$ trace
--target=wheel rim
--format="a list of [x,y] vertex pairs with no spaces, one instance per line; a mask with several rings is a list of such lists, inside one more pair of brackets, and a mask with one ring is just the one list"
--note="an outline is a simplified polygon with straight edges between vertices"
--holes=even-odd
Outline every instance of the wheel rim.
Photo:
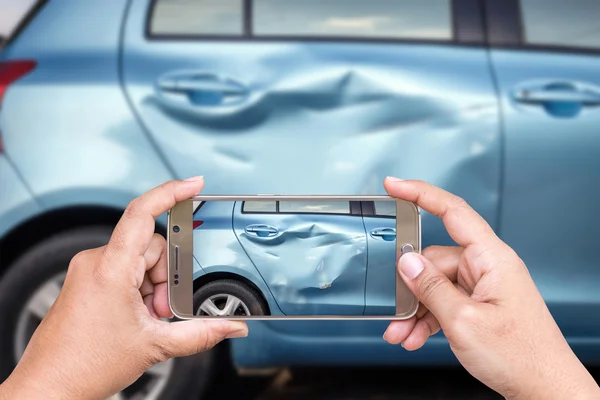
[[[65,273],[61,273],[54,276],[39,286],[25,304],[19,314],[14,338],[15,360],[19,361],[33,333],[56,299],[64,282]],[[154,400],[158,398],[163,391],[171,375],[173,367],[174,360],[169,360],[165,362],[157,364],[143,374],[136,382],[110,398],[114,400]]]
[[197,311],[196,315],[215,316],[229,316],[233,315],[238,316],[247,316],[251,315],[248,306],[240,299],[234,295],[222,293],[211,296],[203,301]]

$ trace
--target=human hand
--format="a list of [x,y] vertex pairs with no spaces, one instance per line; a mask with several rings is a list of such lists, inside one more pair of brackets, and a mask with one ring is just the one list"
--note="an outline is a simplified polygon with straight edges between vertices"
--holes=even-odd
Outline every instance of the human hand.
[[144,194],[129,204],[106,246],[82,252],[75,256],[70,263],[63,287],[56,301],[34,334],[23,356],[10,377],[0,387],[0,397],[25,399],[30,398],[61,399],[69,398],[88,399],[106,398],[134,382],[146,369],[169,358],[189,355],[209,349],[224,339],[247,336],[246,323],[221,320],[193,320],[170,323],[160,319],[172,317],[167,298],[167,251],[165,239],[154,232],[156,218],[174,206],[176,202],[190,198],[201,191],[204,181],[200,178],[168,182]]
[[569,347],[530,276],[524,263],[511,248],[497,237],[489,225],[464,200],[441,189],[420,181],[403,181],[388,177],[383,184],[391,196],[416,203],[423,209],[441,218],[449,234],[459,247],[428,246],[421,254],[407,253],[400,258],[398,267],[402,279],[421,302],[416,316],[408,320],[391,322],[383,338],[393,344],[402,343],[407,350],[415,350],[421,347],[429,337],[442,329],[460,363],[476,378],[494,390],[508,398],[531,399],[600,398],[600,389]]

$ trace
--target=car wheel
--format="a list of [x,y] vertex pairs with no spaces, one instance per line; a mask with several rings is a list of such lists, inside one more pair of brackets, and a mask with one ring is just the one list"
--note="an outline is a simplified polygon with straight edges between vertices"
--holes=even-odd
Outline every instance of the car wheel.
[[[34,331],[57,297],[62,285],[71,258],[80,251],[105,245],[110,237],[112,229],[105,227],[88,227],[60,233],[35,246],[17,260],[0,280],[0,360],[0,383],[9,376],[23,352]],[[216,370],[227,357],[226,347],[218,347],[213,350],[188,357],[173,359],[156,365],[141,376],[136,382],[113,397],[120,399],[150,400],[180,398],[199,398],[206,389]]]
[[268,315],[268,308],[266,303],[260,294],[253,288],[239,281],[230,279],[223,279],[210,282],[204,285],[194,293],[194,306],[195,314],[199,316],[229,316]]

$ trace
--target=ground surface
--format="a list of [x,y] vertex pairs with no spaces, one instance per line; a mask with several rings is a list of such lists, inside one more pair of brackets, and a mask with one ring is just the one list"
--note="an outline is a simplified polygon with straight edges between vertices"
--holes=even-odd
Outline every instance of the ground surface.
[[[305,399],[318,400],[425,400],[451,400],[456,399],[465,400],[478,399],[476,400],[501,399],[501,397],[480,383],[460,368],[308,368],[285,370],[273,377],[243,377],[233,378],[222,375],[216,383],[208,396],[209,400],[234,398],[241,399],[272,400],[284,399],[289,400]],[[600,383],[600,368],[592,368],[591,372]]]

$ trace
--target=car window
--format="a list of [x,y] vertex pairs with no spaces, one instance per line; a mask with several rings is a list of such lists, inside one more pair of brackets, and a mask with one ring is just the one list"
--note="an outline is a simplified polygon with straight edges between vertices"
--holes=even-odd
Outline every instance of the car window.
[[600,0],[521,0],[521,8],[523,23],[525,43],[535,45],[543,45],[564,46],[582,48],[600,48]]
[[[453,35],[452,22],[451,0],[300,0],[252,0],[250,4],[251,13],[250,36],[301,37],[331,37],[440,40],[451,40]],[[150,16],[149,27],[149,35],[170,36],[242,36],[244,32],[244,0],[156,0]]]
[[0,47],[3,42],[8,40],[12,36],[19,25],[31,10],[38,5],[39,0],[21,0],[17,1],[13,0],[0,0]]
[[350,214],[350,203],[347,201],[329,201],[325,202],[313,201],[279,201],[279,212],[286,213],[301,213],[346,214]]
[[406,38],[448,40],[452,38],[452,28],[450,0],[325,0],[253,0],[253,35],[258,36],[267,36],[340,37],[389,38]]
[[151,16],[150,27],[150,33],[157,35],[241,35],[243,31],[243,0],[157,0]]
[[374,212],[375,216],[379,216],[394,217],[396,216],[396,201],[374,201]]
[[242,212],[265,213],[273,213],[277,211],[276,205],[276,201],[244,201],[242,208]]

